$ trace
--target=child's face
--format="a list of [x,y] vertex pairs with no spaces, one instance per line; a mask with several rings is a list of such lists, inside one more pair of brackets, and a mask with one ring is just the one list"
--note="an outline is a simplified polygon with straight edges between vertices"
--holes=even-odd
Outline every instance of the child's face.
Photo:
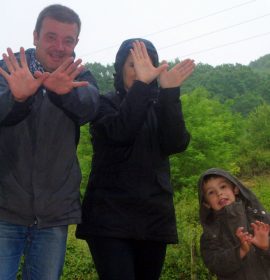
[[215,178],[211,178],[203,185],[203,189],[204,197],[206,202],[205,205],[210,208],[217,211],[228,205],[232,204],[231,203],[235,202],[236,199],[235,195],[239,192],[238,188],[234,186],[231,182],[222,177],[219,177]]

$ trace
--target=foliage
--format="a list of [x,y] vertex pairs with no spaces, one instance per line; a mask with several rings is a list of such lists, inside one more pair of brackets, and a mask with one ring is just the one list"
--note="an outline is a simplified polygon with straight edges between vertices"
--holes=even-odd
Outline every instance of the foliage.
[[248,92],[243,95],[239,95],[234,98],[233,101],[232,105],[231,107],[234,112],[240,112],[245,116],[246,116],[255,108],[263,103],[263,97],[257,95],[252,92]]
[[263,104],[250,113],[245,124],[245,132],[242,136],[241,143],[241,156],[239,162],[241,169],[241,173],[248,175],[260,174],[263,173],[268,172],[270,164],[270,105],[266,104]]
[[247,128],[250,136],[252,136],[252,140],[250,144],[257,148],[258,146],[262,149],[266,149],[270,150],[270,105],[266,104],[264,104],[258,107],[252,112],[250,114],[247,121]]
[[213,73],[215,68],[213,66],[206,64],[198,63],[200,64],[197,64],[195,69],[193,73],[189,78],[189,79],[185,81],[181,88],[183,94],[184,93],[192,92],[194,89],[202,87],[207,88],[205,81],[207,81],[209,76],[211,76],[211,73]]
[[266,76],[253,71],[251,67],[238,64],[235,65],[231,64],[225,64],[214,67],[206,64],[198,64],[193,74],[184,84],[181,91],[185,93],[190,92],[199,87],[204,87],[210,94],[210,98],[218,98],[222,103],[226,103],[229,100],[231,100],[231,108],[233,111],[243,113],[241,114],[246,115],[253,109],[264,101],[270,102],[270,87],[270,75]]
[[270,183],[270,179],[269,175],[265,176],[255,176],[252,181],[251,188],[252,190],[259,199],[262,204],[267,211],[269,212],[270,210],[270,189],[269,187]]
[[270,54],[266,54],[268,55],[263,56],[256,60],[250,63],[249,66],[255,71],[260,72],[258,73],[263,73],[270,74]]
[[189,185],[193,185],[197,175],[211,167],[220,167],[237,173],[238,169],[237,158],[239,151],[238,135],[240,135],[242,130],[242,117],[231,112],[229,108],[218,101],[210,98],[208,92],[202,88],[198,88],[192,92],[182,97],[183,106],[186,125],[191,135],[191,141],[187,150],[183,153],[171,156],[172,181],[174,185],[178,186]]
[[77,150],[77,152],[80,164],[82,176],[81,191],[81,197],[83,196],[88,179],[89,174],[91,166],[92,152],[92,145],[90,144],[89,125],[87,124],[83,126],[82,126],[80,130],[80,141]]
[[86,63],[85,67],[90,70],[96,79],[100,90],[101,94],[103,94],[112,90],[113,90],[113,76],[114,70],[113,65],[109,65],[105,66],[99,63]]

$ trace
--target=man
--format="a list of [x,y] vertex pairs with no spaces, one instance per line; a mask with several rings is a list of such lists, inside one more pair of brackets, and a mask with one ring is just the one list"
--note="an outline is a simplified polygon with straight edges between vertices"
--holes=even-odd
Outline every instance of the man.
[[79,186],[82,178],[76,153],[76,148],[79,137],[79,125],[86,123],[95,117],[98,107],[98,90],[93,76],[80,65],[82,59],[74,60],[74,49],[78,42],[81,24],[79,17],[73,10],[61,5],[52,5],[45,8],[39,15],[34,32],[34,41],[35,49],[29,49],[25,51],[22,47],[19,54],[14,54],[9,47],[0,64],[0,279],[15,279],[21,257],[24,253],[23,279],[53,280],[60,278],[64,262],[68,224],[75,224],[81,221]]

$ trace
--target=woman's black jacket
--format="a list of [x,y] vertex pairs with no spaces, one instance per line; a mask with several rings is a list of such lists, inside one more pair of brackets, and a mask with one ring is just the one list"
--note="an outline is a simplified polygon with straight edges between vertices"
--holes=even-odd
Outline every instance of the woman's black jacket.
[[190,138],[185,126],[181,106],[179,88],[160,89],[158,93],[151,91],[151,87],[136,80],[133,86],[127,94],[115,93],[109,93],[101,97],[100,104],[100,110],[97,118],[92,124],[90,129],[92,134],[93,152],[92,168],[87,189],[83,202],[83,223],[78,226],[76,234],[78,238],[87,239],[90,235],[143,240],[153,240],[171,243],[177,243],[177,234],[173,198],[173,191],[170,182],[170,169],[168,156],[183,151],[187,148]]

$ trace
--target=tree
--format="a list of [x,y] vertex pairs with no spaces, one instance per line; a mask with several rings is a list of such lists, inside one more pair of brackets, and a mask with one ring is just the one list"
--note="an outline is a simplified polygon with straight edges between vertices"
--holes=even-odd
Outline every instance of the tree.
[[193,74],[184,84],[182,88],[183,93],[191,92],[193,90],[198,87],[203,87],[210,93],[210,97],[217,98],[223,103],[230,101],[232,111],[238,112],[246,116],[251,111],[264,101],[270,102],[270,75],[261,75],[257,72],[253,71],[251,67],[238,64],[235,65],[231,64],[225,64],[215,67],[202,64],[198,64]]
[[250,63],[249,65],[253,70],[259,72],[257,73],[268,74],[269,76],[270,72],[270,54],[266,54],[268,55],[263,56],[256,60]]
[[237,156],[239,153],[239,146],[238,137],[242,132],[242,117],[238,114],[232,113],[228,105],[221,104],[218,100],[210,99],[210,94],[204,88],[198,88],[191,93],[187,94],[182,97],[184,113],[187,127],[191,134],[191,142],[187,150],[183,153],[176,155],[171,158],[172,174],[172,180],[175,185],[194,185],[199,174],[209,168],[214,167],[218,167],[223,168],[235,173],[239,170],[237,163]]
[[270,164],[270,105],[264,103],[252,111],[249,115],[246,123],[245,132],[242,137],[241,154],[241,159],[239,163],[241,167],[241,172],[249,175],[260,174],[268,171]]
[[98,63],[86,63],[85,67],[90,70],[96,79],[101,93],[102,94],[106,93],[114,89],[113,84],[113,76],[114,70],[113,65],[111,65],[103,66],[102,64]]

